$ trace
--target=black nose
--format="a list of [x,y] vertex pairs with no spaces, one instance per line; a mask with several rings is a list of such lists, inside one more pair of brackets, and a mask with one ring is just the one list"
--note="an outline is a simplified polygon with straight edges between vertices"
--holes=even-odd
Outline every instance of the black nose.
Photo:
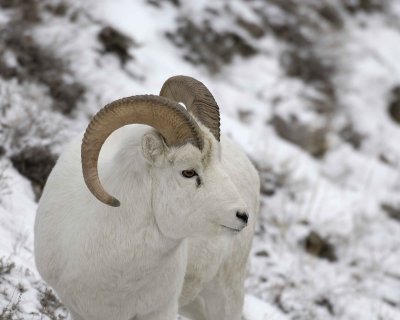
[[237,218],[244,222],[246,224],[247,224],[249,216],[248,215],[246,212],[242,212],[238,211],[236,214]]

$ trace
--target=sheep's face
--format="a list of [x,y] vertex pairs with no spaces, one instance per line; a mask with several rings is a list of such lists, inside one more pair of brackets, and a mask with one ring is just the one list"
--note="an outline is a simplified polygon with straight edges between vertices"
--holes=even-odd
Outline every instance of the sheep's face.
[[209,134],[205,133],[205,145],[203,151],[201,151],[189,143],[179,148],[168,148],[157,133],[152,132],[145,135],[142,140],[142,150],[145,157],[150,163],[150,172],[152,179],[152,203],[157,224],[164,235],[171,238],[182,238],[192,236],[201,236],[217,234],[223,230],[233,234],[238,232],[246,226],[248,217],[246,206],[237,189],[224,169],[220,161],[219,143]]

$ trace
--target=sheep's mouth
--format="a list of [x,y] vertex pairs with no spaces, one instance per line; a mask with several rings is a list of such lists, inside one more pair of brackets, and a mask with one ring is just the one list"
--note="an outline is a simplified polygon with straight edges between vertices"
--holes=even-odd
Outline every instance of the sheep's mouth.
[[226,226],[227,225],[219,225],[222,227],[231,231],[235,232],[239,232],[243,229],[238,229]]

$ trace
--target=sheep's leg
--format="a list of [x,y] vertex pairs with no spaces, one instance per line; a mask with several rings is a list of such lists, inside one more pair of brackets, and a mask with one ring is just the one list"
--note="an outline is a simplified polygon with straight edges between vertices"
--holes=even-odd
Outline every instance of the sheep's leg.
[[218,281],[216,283],[208,284],[201,294],[205,302],[206,316],[206,320],[211,320],[215,319],[222,320],[242,320],[242,311],[244,299],[244,295],[243,284],[239,284],[234,281],[225,284]]
[[246,262],[251,242],[251,237],[246,239],[244,234],[244,239],[237,238],[233,247],[241,249],[237,251],[232,250],[232,255],[223,263],[214,279],[205,285],[203,290],[200,294],[204,300],[207,317],[207,320],[241,320],[244,301],[244,282],[246,274]]
[[178,306],[177,301],[166,306],[165,307],[151,313],[144,315],[138,316],[134,319],[141,320],[176,320],[177,315],[178,311]]

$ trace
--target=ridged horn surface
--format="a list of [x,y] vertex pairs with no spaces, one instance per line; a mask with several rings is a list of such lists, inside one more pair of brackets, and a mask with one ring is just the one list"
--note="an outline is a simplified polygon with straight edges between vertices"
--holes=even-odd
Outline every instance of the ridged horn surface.
[[101,148],[108,137],[116,130],[126,125],[133,124],[143,124],[151,126],[157,130],[164,138],[167,146],[178,146],[189,142],[201,150],[203,149],[203,142],[200,129],[195,121],[184,108],[177,103],[168,99],[162,97],[151,95],[142,95],[123,98],[115,101],[107,105],[98,112],[93,118],[89,124],[84,135],[81,147],[81,156],[84,181],[91,192],[97,199],[106,204],[112,206],[117,207],[121,204],[116,198],[108,194],[101,184],[98,173],[98,160]]
[[220,120],[219,107],[211,93],[203,83],[191,77],[178,75],[170,78],[164,83],[160,92],[160,96],[168,98],[175,101],[184,103],[188,111],[190,111],[201,123],[207,127],[218,141],[220,141]]

